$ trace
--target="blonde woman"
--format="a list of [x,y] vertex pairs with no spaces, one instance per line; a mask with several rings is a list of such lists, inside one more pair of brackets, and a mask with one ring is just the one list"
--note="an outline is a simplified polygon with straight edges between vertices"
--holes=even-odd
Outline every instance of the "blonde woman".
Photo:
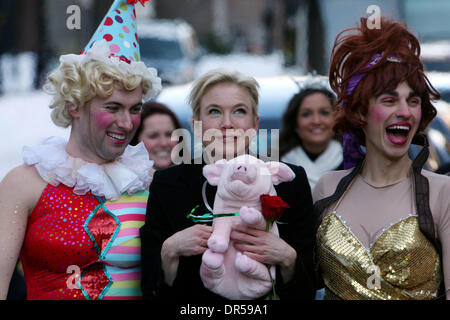
[[[229,159],[248,152],[250,142],[243,138],[249,131],[257,129],[258,121],[258,84],[254,79],[237,72],[230,72],[223,70],[214,70],[200,77],[193,86],[190,97],[190,101],[193,112],[193,121],[201,122],[201,131],[194,128],[194,132],[202,137],[202,141],[205,148],[203,163],[183,163],[164,170],[156,171],[151,185],[145,225],[141,228],[142,248],[142,286],[144,298],[153,299],[183,299],[195,297],[197,301],[224,299],[205,288],[200,277],[201,254],[207,249],[207,242],[212,230],[210,223],[204,224],[189,220],[186,216],[195,208],[195,214],[207,213],[208,204],[213,205],[216,188],[207,184],[202,172],[203,166],[210,160],[207,150],[222,150],[223,154],[213,156]],[[314,299],[312,256],[314,221],[311,193],[305,172],[301,167],[290,165],[297,177],[292,181],[281,183],[276,186],[277,194],[291,206],[285,211],[279,225],[280,237],[258,230],[234,230],[230,236],[237,242],[236,248],[256,261],[277,266],[276,291],[281,299]]]
[[[133,147],[127,147],[140,123],[140,114],[143,98],[149,99],[154,96],[161,86],[155,70],[147,68],[142,62],[132,61],[115,55],[119,49],[102,40],[87,48],[82,55],[62,55],[60,66],[50,74],[45,88],[54,98],[52,105],[52,119],[56,125],[71,128],[69,141],[53,137],[46,140],[42,145],[24,148],[24,164],[10,171],[0,185],[0,242],[1,246],[0,273],[0,299],[5,299],[13,269],[20,253],[27,290],[27,299],[73,299],[77,300],[116,299],[137,299],[141,298],[140,285],[140,243],[138,229],[144,219],[152,164],[143,144]],[[111,8],[112,12],[122,3],[116,1]]]

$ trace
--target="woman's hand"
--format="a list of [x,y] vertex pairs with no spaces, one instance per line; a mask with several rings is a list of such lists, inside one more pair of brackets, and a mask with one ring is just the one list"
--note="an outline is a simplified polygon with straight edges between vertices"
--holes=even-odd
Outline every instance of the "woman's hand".
[[212,232],[212,227],[207,225],[197,224],[178,232],[174,234],[165,241],[169,245],[169,249],[171,252],[171,256],[189,256],[201,254],[208,249],[207,242]]
[[172,285],[177,273],[178,265],[180,256],[191,256],[201,254],[208,249],[207,242],[212,232],[212,226],[197,224],[174,234],[163,243],[161,251],[162,267],[164,271],[166,284]]
[[295,250],[281,238],[274,234],[263,230],[260,230],[239,226],[234,228],[231,234],[231,240],[235,240],[235,248],[254,260],[264,264],[279,265],[284,283],[293,278],[296,258],[297,254]]

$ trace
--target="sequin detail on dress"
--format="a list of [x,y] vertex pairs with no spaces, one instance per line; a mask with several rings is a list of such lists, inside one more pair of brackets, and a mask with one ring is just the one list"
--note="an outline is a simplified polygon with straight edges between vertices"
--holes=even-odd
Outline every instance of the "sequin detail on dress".
[[[101,202],[93,211],[89,216],[83,226],[83,227],[93,242],[99,256],[99,261],[102,261],[111,246],[119,231],[121,226],[120,220],[104,206],[104,201],[98,200]],[[105,266],[101,263],[97,263],[93,266],[91,266],[82,274],[80,283],[81,289],[87,299],[92,300],[101,299],[108,289],[112,284],[112,280]]]
[[[43,299],[47,300],[64,299],[141,299],[140,281],[141,277],[140,258],[140,239],[139,228],[144,224],[148,191],[144,190],[131,195],[124,194],[116,201],[103,201],[89,193],[82,195],[74,194],[73,189],[61,184],[56,187],[48,184],[42,194],[28,221],[21,257],[27,288],[27,299]],[[69,286],[70,279],[75,275],[69,271],[73,265],[77,267],[81,275],[76,287]]]
[[[437,295],[441,279],[440,259],[433,245],[420,231],[417,216],[411,216],[394,224],[384,231],[376,240],[370,249],[364,247],[339,218],[336,214],[331,213],[324,218],[318,230],[317,237],[317,252],[325,286],[325,299],[385,299],[389,300],[402,299],[434,299]],[[379,288],[372,283],[375,267],[379,268]]]
[[91,212],[99,203],[96,197],[89,193],[82,195],[73,194],[73,189],[61,184],[57,187],[48,184],[44,190],[38,202],[28,220],[26,233],[20,257],[22,262],[27,290],[27,298],[32,300],[39,299],[49,300],[64,299],[86,299],[81,291],[68,287],[67,282],[73,274],[67,273],[71,266],[76,266],[81,273],[85,270],[87,266],[98,260],[98,255],[92,242],[82,226]]
[[112,243],[120,229],[121,223],[117,217],[105,207],[102,203],[94,209],[94,210],[90,215],[83,226],[86,231],[91,239],[94,243],[98,253],[100,259],[103,259],[105,255]]

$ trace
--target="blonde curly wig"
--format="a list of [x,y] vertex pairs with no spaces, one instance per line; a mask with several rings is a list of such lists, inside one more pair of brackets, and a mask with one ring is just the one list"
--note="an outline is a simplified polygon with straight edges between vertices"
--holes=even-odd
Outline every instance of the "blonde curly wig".
[[143,76],[130,73],[124,73],[116,66],[97,60],[91,60],[81,65],[77,63],[63,63],[49,75],[43,90],[54,97],[50,107],[52,109],[51,116],[53,122],[58,126],[66,128],[72,124],[72,117],[67,108],[75,110],[83,106],[94,97],[99,96],[105,98],[111,96],[114,89],[134,90],[141,85],[144,96],[152,87],[152,82]]

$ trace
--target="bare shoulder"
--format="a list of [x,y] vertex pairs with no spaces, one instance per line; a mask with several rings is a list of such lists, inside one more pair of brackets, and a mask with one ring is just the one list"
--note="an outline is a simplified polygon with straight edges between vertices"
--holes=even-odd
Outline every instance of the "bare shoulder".
[[31,209],[32,209],[39,199],[47,183],[42,179],[34,166],[30,166],[23,164],[11,170],[0,183],[0,190],[2,201],[15,201],[20,203]]
[[315,186],[313,190],[313,201],[314,203],[319,200],[327,197],[331,195],[335,192],[336,188],[339,183],[341,179],[350,173],[352,169],[348,169],[344,170],[330,171],[322,175],[322,176],[319,180]]
[[[20,184],[37,185],[41,185],[45,186],[46,182],[42,179],[37,170],[34,166],[30,166],[23,164],[19,166],[14,168],[10,171],[8,173],[2,181],[2,183],[6,182],[7,183]],[[25,185],[22,187],[26,187]]]

